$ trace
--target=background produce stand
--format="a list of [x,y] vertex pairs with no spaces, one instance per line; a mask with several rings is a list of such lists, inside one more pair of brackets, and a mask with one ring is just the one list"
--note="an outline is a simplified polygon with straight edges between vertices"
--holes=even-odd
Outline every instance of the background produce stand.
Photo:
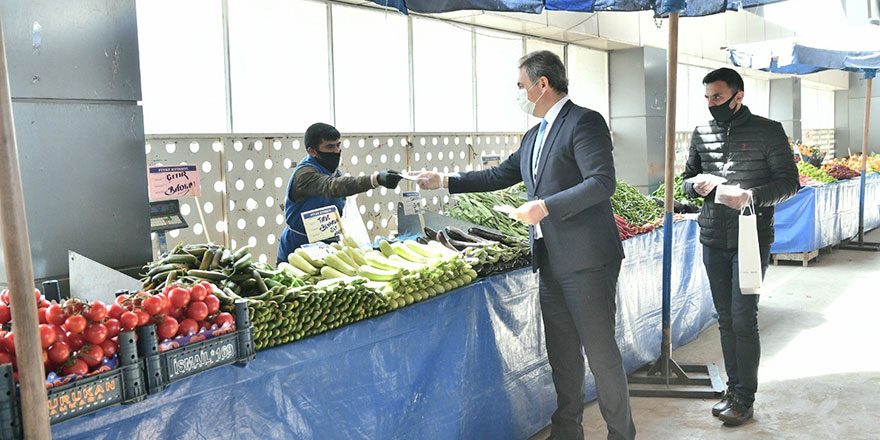
[[[775,214],[775,241],[771,248],[771,254],[798,253],[806,253],[837,244],[858,233],[859,197],[859,180],[851,179],[814,187],[806,186],[801,189],[796,196],[778,205]],[[865,229],[869,230],[880,227],[880,174],[872,173],[867,176],[864,221]]]
[[[231,434],[267,438],[359,438],[519,438],[533,434],[547,424],[556,402],[543,342],[536,278],[528,268],[494,276],[428,301],[280,347],[261,351],[246,367],[220,367],[168,386],[166,390],[138,404],[112,408],[53,426],[54,439],[96,439],[141,438],[147,432],[151,438],[221,438]],[[623,263],[619,284],[617,337],[628,372],[659,356],[661,289],[654,276],[662,266],[662,232],[649,232],[624,241],[627,258]],[[675,222],[671,328],[674,347],[691,342],[715,320],[703,265],[696,221]],[[595,399],[595,383],[587,373],[588,399]]]

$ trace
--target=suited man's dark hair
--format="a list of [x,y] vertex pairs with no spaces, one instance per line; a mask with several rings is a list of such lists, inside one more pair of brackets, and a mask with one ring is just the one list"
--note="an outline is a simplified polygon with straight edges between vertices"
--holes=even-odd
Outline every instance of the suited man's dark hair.
[[522,57],[519,61],[520,68],[525,68],[525,72],[534,85],[542,76],[547,78],[551,88],[558,92],[564,93],[568,94],[568,81],[564,64],[558,56],[552,52],[544,50],[530,53]]
[[340,139],[341,136],[339,131],[334,127],[328,124],[322,123],[316,123],[309,126],[304,135],[305,146],[308,148],[317,149],[320,144],[324,141],[334,141]]
[[718,81],[724,81],[731,90],[732,88],[734,95],[740,91],[744,91],[744,83],[740,74],[734,70],[729,68],[720,68],[707,74],[702,81],[704,85]]

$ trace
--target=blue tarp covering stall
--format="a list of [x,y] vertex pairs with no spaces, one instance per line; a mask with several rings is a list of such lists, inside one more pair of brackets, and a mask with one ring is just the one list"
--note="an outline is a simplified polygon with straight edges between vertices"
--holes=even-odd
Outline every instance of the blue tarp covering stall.
[[[539,0],[369,0],[379,5],[394,8],[407,15],[409,11],[421,13],[439,13],[463,10],[475,10],[505,12],[541,13],[544,9],[580,12],[619,11],[634,11],[653,10],[658,14],[662,14],[663,2],[658,0],[549,0],[545,1]],[[705,16],[724,12],[728,10],[738,10],[778,2],[784,0],[702,0],[688,2],[685,10],[680,15],[685,17]]]
[[[809,252],[839,243],[858,234],[859,180],[851,179],[817,187],[804,187],[792,198],[776,206],[775,221],[775,241],[771,248],[772,253],[792,253]],[[866,185],[865,224],[866,230],[880,227],[880,174],[873,173],[868,175]]]
[[[243,367],[224,366],[172,384],[163,392],[135,405],[114,407],[53,426],[53,439],[68,439],[237,438],[492,439],[524,439],[546,426],[556,405],[550,371],[544,347],[536,278],[527,268],[494,277],[413,306],[288,345],[258,352],[256,360]],[[617,338],[629,372],[657,358],[660,348],[661,301],[659,275],[662,265],[662,232],[658,231],[624,241],[627,257],[622,267],[618,292]],[[716,320],[703,264],[696,221],[686,221],[675,224],[671,339],[674,347],[689,343]],[[595,384],[587,370],[587,400],[596,398]]]

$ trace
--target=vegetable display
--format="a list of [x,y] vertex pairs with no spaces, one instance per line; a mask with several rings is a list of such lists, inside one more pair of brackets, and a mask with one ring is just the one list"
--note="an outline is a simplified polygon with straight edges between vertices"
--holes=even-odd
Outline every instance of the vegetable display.
[[526,192],[524,184],[519,184],[507,189],[492,192],[480,193],[467,193],[455,195],[456,204],[448,208],[446,212],[449,216],[472,223],[484,226],[500,231],[509,236],[522,239],[528,239],[528,225],[519,221],[512,219],[506,214],[493,210],[494,206],[510,205],[517,208],[527,201],[520,195]]
[[[676,175],[674,179],[674,187],[673,198],[677,201],[689,201],[699,208],[702,207],[703,202],[703,198],[692,198],[685,194],[682,187],[683,181],[683,177],[680,175]],[[665,184],[661,184],[651,195],[653,197],[661,200],[665,200]]]
[[529,242],[525,239],[515,238],[493,232],[480,227],[470,227],[467,233],[454,227],[447,227],[437,233],[426,227],[426,235],[436,238],[439,242],[452,250],[459,252],[470,261],[479,276],[484,277],[489,275],[531,265],[531,253]]
[[656,204],[652,199],[642,194],[634,187],[618,179],[615,192],[611,198],[612,207],[614,213],[633,225],[643,225],[654,221],[663,215],[663,209]]

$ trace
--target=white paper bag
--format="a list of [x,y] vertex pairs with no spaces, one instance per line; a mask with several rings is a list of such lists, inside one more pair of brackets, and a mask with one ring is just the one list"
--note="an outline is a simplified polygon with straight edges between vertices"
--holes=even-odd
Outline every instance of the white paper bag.
[[745,215],[746,208],[744,207],[739,216],[738,247],[738,257],[739,279],[740,289],[743,294],[759,294],[763,281],[761,266],[761,260],[757,229],[757,216],[753,206],[748,206],[752,215]]

